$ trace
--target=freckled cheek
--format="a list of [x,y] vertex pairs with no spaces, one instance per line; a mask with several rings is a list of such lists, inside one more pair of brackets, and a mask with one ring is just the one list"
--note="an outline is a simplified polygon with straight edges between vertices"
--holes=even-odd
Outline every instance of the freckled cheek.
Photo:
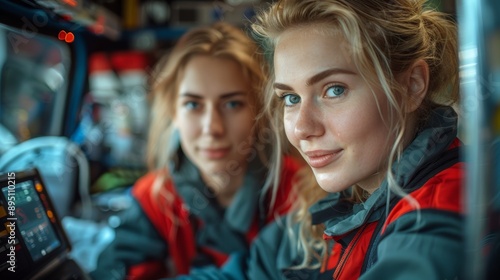
[[252,126],[244,126],[244,124],[243,124],[239,126],[235,126],[228,129],[228,134],[229,138],[230,138],[237,141],[237,145],[241,142],[247,142],[250,137],[251,139],[252,133]]
[[387,140],[390,135],[390,133],[383,121],[378,111],[379,110],[371,110],[368,108],[362,113],[358,114],[358,117],[348,124],[350,128],[346,128],[349,134],[348,136],[352,143],[357,143],[356,146],[359,152],[369,158],[381,158],[385,157],[387,146]]
[[192,117],[192,116],[185,115],[181,115],[180,114],[178,123],[178,127],[180,134],[180,136],[184,138],[191,139],[196,137],[202,133],[202,119]]
[[295,127],[296,121],[295,123],[295,118],[289,115],[285,115],[284,118],[284,128],[286,136],[293,146],[297,147],[298,143],[298,141],[296,137],[295,136]]
[[354,110],[349,112],[347,111],[327,117],[327,127],[328,133],[334,137],[337,144],[344,148],[346,148],[354,155],[362,155],[367,152],[366,149],[381,149],[381,137],[387,137],[387,131],[381,131],[380,122],[380,118],[378,115],[378,111],[375,115],[366,110]]
[[352,142],[352,138],[358,133],[363,133],[363,131],[358,131],[360,127],[360,123],[356,116],[352,114],[341,113],[333,115],[332,114],[325,116],[325,124],[327,132],[326,133],[334,136],[336,141],[340,143],[344,142],[348,143]]
[[236,114],[238,115],[229,116],[226,120],[226,124],[227,130],[229,134],[233,135],[233,137],[241,140],[245,140],[251,137],[254,128],[255,120],[255,115],[249,112],[250,113]]

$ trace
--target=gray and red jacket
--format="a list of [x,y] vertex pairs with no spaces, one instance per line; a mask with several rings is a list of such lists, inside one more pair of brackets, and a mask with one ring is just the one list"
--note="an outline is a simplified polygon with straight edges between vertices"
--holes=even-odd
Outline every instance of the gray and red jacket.
[[327,256],[322,263],[317,263],[319,269],[294,269],[290,267],[300,263],[303,255],[297,248],[297,224],[295,228],[295,235],[290,235],[280,224],[273,224],[266,229],[253,244],[250,255],[245,263],[245,278],[250,279],[443,279],[460,279],[464,265],[464,219],[463,194],[464,164],[458,155],[458,150],[461,144],[457,137],[457,116],[451,107],[438,107],[430,114],[427,124],[422,127],[413,141],[404,151],[399,161],[393,165],[396,180],[406,193],[413,198],[412,202],[388,191],[386,180],[364,203],[354,204],[345,199],[339,194],[331,194],[311,209],[314,224],[323,223],[326,228],[324,236],[329,246]]
[[[319,273],[326,279],[354,279],[365,278],[376,279],[380,277],[385,279],[392,278],[407,277],[408,271],[413,271],[415,279],[426,275],[426,279],[432,279],[437,275],[446,275],[445,279],[456,279],[462,274],[456,265],[462,263],[456,258],[456,264],[448,264],[453,258],[446,258],[429,263],[429,254],[437,254],[435,250],[448,243],[461,241],[463,237],[460,231],[463,212],[462,201],[462,187],[464,163],[460,162],[458,154],[459,141],[455,140],[448,150],[438,156],[424,168],[404,188],[414,200],[410,201],[395,195],[391,197],[389,205],[389,213],[378,219],[371,215],[367,215],[367,220],[359,227],[345,233],[336,233],[335,228],[329,227],[324,235],[324,239],[331,242],[333,246]],[[400,235],[401,231],[406,232],[412,239]],[[404,249],[399,249],[406,245],[412,248],[411,252]],[[464,256],[460,251],[455,251],[456,256]],[[419,258],[427,258],[423,263]],[[326,224],[332,225],[332,220]]]
[[[116,230],[116,238],[100,257],[98,269],[90,275],[95,279],[156,279],[167,276],[187,274],[193,267],[213,266],[218,267],[225,263],[229,254],[236,252],[246,253],[252,241],[264,226],[289,210],[292,202],[291,189],[293,178],[299,167],[298,162],[290,157],[285,157],[281,175],[281,181],[273,209],[269,209],[270,195],[263,197],[262,190],[267,170],[258,159],[253,160],[249,165],[243,184],[228,207],[224,209],[216,204],[214,196],[203,183],[198,170],[181,152],[180,160],[176,165],[171,167],[172,178],[164,183],[161,188],[170,194],[170,199],[157,201],[157,197],[152,196],[154,183],[158,173],[148,173],[136,182],[131,192],[135,203],[122,217],[122,223]],[[174,222],[172,215],[176,217]]]

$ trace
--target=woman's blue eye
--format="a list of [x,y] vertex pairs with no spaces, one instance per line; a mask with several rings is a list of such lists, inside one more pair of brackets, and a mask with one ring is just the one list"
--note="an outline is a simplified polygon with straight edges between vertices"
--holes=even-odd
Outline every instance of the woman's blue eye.
[[226,107],[230,109],[233,109],[241,107],[244,104],[240,101],[229,101],[226,103]]
[[285,101],[285,106],[291,106],[295,105],[299,103],[301,99],[298,95],[292,94],[287,94],[283,96],[283,98]]
[[184,105],[187,109],[192,110],[194,110],[198,108],[199,107],[199,103],[194,101],[187,101],[189,102],[185,102]]
[[329,97],[336,97],[340,96],[344,94],[346,90],[344,86],[338,85],[334,85],[329,87],[328,87],[326,91],[326,96]]

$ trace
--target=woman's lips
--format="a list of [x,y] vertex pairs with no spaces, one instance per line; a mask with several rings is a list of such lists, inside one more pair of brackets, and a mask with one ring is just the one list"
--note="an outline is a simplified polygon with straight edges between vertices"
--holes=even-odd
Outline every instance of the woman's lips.
[[201,153],[206,157],[210,159],[219,159],[223,158],[230,152],[230,148],[203,148],[202,150],[201,148]]
[[330,151],[320,150],[309,151],[304,153],[306,155],[306,159],[309,165],[313,168],[320,168],[326,166],[339,158],[341,154],[342,150],[340,149],[338,150],[334,150]]

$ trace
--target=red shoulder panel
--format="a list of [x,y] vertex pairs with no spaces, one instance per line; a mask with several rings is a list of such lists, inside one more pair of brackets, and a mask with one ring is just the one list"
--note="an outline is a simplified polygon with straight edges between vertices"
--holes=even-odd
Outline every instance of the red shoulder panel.
[[[464,177],[464,162],[459,162],[449,168],[442,171],[430,179],[421,187],[409,195],[419,203],[419,209],[433,209],[458,213],[464,213],[464,208],[462,204],[463,189],[462,184]],[[403,198],[394,207],[387,218],[381,233],[383,233],[388,225],[403,215],[413,211],[418,211],[416,207],[407,200]]]

